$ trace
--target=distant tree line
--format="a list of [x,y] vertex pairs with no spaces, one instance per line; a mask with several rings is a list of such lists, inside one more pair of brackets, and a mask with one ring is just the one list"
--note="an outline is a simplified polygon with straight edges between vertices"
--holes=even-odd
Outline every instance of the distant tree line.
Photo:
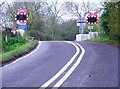
[[[14,20],[14,17],[16,8],[18,8],[23,7],[28,8],[29,13],[29,17],[28,19],[26,35],[31,36],[36,38],[34,39],[41,40],[75,40],[76,33],[77,35],[79,31],[78,32],[79,28],[76,25],[76,21],[75,19],[64,21],[62,17],[63,16],[75,16],[79,18],[79,17],[85,17],[90,10],[99,10],[98,13],[101,9],[102,8],[94,7],[93,7],[95,3],[85,2],[82,0],[82,3],[71,2],[71,1],[63,3],[64,4],[60,4],[59,5],[58,0],[54,1],[56,2],[45,2],[41,1],[37,2],[14,2],[11,4],[2,3],[0,7],[1,7],[0,10],[1,8],[0,16],[3,18],[2,21],[4,24],[4,29],[11,28],[15,30],[18,29],[18,26]],[[12,23],[12,26],[9,27],[7,23],[9,22]],[[83,16],[82,15],[83,13]]]
[[[3,20],[4,26],[3,26],[5,30],[3,32],[4,38],[6,35],[10,36],[12,35],[11,31],[7,30],[8,28],[11,29],[17,30],[18,28],[18,26],[14,20],[14,17],[16,8],[18,8],[23,7],[28,8],[29,14],[29,16],[27,26],[27,30],[25,34],[32,37],[35,37],[35,39],[40,40],[75,40],[75,36],[78,32],[78,31],[75,20],[69,20],[64,22],[61,17],[62,16],[66,13],[60,11],[64,10],[63,9],[63,5],[59,6],[57,1],[55,2],[50,3],[52,4],[45,2],[13,2],[12,5],[6,4],[5,3],[3,8],[6,8],[6,10],[0,13],[4,19]],[[8,22],[8,18],[10,23],[11,21],[12,25],[13,26],[8,26],[6,23]],[[9,14],[9,16],[6,15]]]

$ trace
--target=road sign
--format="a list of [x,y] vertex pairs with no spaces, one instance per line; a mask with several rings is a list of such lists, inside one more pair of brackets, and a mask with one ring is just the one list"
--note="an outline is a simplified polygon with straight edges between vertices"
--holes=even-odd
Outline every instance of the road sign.
[[17,24],[22,25],[26,25],[26,23],[24,22],[20,22]]
[[79,33],[82,34],[84,33],[84,29],[83,28],[85,22],[86,24],[86,20],[84,18],[80,17],[79,17],[77,21],[75,22],[77,22],[77,26],[79,26]]
[[93,23],[97,21],[97,18],[95,17],[90,17],[89,19],[88,17],[88,22],[93,22]]
[[86,20],[82,19],[78,19],[77,22],[78,23],[86,23]]
[[86,23],[89,24],[98,24],[98,17],[97,13],[89,13],[88,17],[87,15],[87,19]]
[[27,23],[28,21],[28,9],[26,8],[17,8],[16,11],[15,20],[18,24],[18,22],[23,22]]
[[88,26],[88,29],[93,29],[93,26]]
[[81,23],[77,23],[77,26],[81,26]]
[[77,26],[82,26],[83,23],[86,23],[86,20],[84,18],[80,18],[75,22],[77,22]]
[[18,28],[23,30],[27,30],[27,29],[26,25],[18,25]]

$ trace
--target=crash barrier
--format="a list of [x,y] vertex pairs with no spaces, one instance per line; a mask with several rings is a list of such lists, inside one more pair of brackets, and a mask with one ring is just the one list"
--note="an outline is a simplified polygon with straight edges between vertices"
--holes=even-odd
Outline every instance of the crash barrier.
[[77,34],[76,37],[76,41],[84,41],[89,39],[94,38],[99,36],[98,32],[89,32],[89,34]]

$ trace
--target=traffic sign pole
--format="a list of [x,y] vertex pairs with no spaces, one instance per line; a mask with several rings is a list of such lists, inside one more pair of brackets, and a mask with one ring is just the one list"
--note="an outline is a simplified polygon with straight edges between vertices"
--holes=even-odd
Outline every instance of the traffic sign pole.
[[88,28],[90,31],[90,38],[92,38],[92,31],[93,27],[90,23],[88,26]]
[[86,20],[82,19],[84,18],[79,18],[77,21],[77,26],[79,26],[79,33],[82,34],[84,33],[83,24],[86,23]]
[[26,24],[28,21],[28,9],[26,8],[17,8],[16,11],[15,20],[18,25],[19,31],[21,31],[23,35],[24,33],[27,29],[27,25]]
[[84,23],[80,23],[79,29],[79,33],[83,34],[84,33],[83,24]]
[[[92,29],[90,27],[90,38],[92,38],[92,33],[91,35]],[[91,25],[90,24],[90,26],[91,26]]]
[[87,15],[87,19],[86,23],[89,24],[88,27],[88,28],[90,31],[90,38],[92,38],[92,32],[93,26],[90,24],[98,24],[98,18],[97,13],[89,13],[88,17]]

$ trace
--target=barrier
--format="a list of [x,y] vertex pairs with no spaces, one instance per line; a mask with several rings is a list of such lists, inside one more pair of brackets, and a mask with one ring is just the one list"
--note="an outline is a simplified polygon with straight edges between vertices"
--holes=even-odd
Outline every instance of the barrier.
[[77,34],[76,37],[76,41],[84,41],[89,39],[94,38],[99,36],[98,32],[89,32],[89,34]]

